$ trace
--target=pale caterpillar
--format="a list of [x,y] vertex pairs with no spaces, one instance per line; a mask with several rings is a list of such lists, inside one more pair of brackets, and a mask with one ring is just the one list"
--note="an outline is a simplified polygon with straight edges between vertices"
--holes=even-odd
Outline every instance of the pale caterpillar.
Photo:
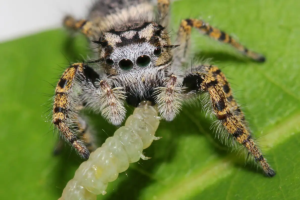
[[123,172],[128,169],[130,163],[137,162],[140,158],[147,159],[142,152],[143,150],[151,145],[152,141],[159,138],[154,136],[159,124],[159,119],[158,114],[155,108],[151,106],[149,102],[143,102],[135,109],[133,114],[126,120],[125,126],[120,127],[114,134],[114,136],[108,138],[103,145],[92,153],[87,161],[83,162],[75,173],[74,178],[68,182],[67,186],[64,188],[62,196],[58,200],[96,200],[98,194],[106,194],[106,190],[108,183],[117,179],[119,173]]

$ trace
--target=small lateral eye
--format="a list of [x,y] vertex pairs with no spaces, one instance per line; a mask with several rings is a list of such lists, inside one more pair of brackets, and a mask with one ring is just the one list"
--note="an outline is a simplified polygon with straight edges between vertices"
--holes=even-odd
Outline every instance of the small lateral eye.
[[129,70],[133,68],[133,62],[131,60],[127,59],[124,59],[119,62],[119,67],[123,70]]
[[109,65],[113,65],[114,63],[112,59],[106,59],[106,63]]
[[159,56],[161,53],[162,52],[160,47],[159,47],[154,50],[154,54],[155,56]]
[[144,67],[148,66],[151,60],[149,56],[144,55],[139,57],[138,57],[136,62],[139,67]]

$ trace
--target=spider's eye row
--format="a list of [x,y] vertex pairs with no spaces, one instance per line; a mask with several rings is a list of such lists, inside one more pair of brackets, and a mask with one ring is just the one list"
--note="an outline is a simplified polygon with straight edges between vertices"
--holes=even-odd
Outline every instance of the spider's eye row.
[[145,55],[141,55],[143,56],[138,57],[136,63],[139,67],[144,67],[148,66],[151,60],[149,56]]
[[160,55],[162,51],[160,47],[157,47],[154,51],[154,55],[157,56],[159,56]]
[[113,65],[113,63],[114,63],[112,59],[106,59],[106,63],[109,65]]
[[129,70],[133,68],[133,62],[131,60],[127,59],[124,59],[119,62],[119,67],[123,70]]

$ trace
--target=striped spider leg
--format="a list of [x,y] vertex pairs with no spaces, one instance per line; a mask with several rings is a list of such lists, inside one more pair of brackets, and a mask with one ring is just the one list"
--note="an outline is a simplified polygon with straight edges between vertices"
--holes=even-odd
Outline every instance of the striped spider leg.
[[230,45],[242,54],[251,59],[258,62],[264,62],[266,58],[262,55],[253,51],[249,50],[249,49],[238,42],[229,35],[226,33],[218,29],[211,26],[207,23],[206,24],[203,20],[195,19],[186,19],[181,21],[181,23],[179,28],[177,37],[177,41],[176,42],[181,45],[180,46],[177,51],[177,53],[174,59],[174,62],[177,68],[182,66],[182,63],[187,61],[187,57],[189,49],[190,43],[189,44],[192,28],[193,28],[197,29],[200,33],[206,35],[211,38],[216,40]]
[[233,137],[236,141],[244,146],[247,150],[250,156],[253,156],[255,160],[260,164],[266,175],[271,177],[275,175],[275,171],[270,166],[262,154],[251,135],[251,133],[246,121],[245,122],[245,117],[239,106],[233,96],[230,86],[221,70],[214,66],[206,65],[200,65],[187,71],[183,78],[180,73],[177,76],[176,73],[172,74],[166,78],[164,87],[156,88],[156,102],[160,113],[163,118],[171,122],[180,111],[182,102],[190,99],[195,100],[195,96],[204,92],[208,93],[210,97],[211,112],[216,116],[226,133]]
[[[89,126],[83,117],[79,116],[79,113],[73,121],[74,126],[72,126],[74,132],[79,139],[83,141],[84,144],[90,152],[92,152],[97,148],[95,138],[91,131]],[[53,153],[55,155],[59,155],[61,152],[64,146],[64,139],[60,137],[56,145],[55,146]],[[75,112],[79,112],[78,113],[82,110],[80,109]]]
[[[90,153],[89,150],[95,150],[95,144],[87,128],[87,123],[79,115],[79,109],[77,109],[78,105],[86,104],[84,107],[96,108],[100,113],[112,123],[117,125],[121,123],[125,115],[125,109],[123,108],[123,104],[121,100],[123,100],[122,92],[118,91],[120,88],[111,89],[108,83],[103,80],[99,81],[99,75],[90,67],[82,63],[75,63],[65,70],[56,87],[53,109],[53,123],[59,130],[63,138],[74,147],[81,157],[87,159]],[[100,106],[96,103],[98,102],[102,105]]]
[[275,172],[270,166],[258,147],[255,143],[254,139],[251,138],[251,133],[245,120],[244,115],[239,106],[232,95],[232,92],[230,86],[221,70],[215,66],[203,65],[199,65],[199,66],[192,68],[192,70],[185,75],[182,86],[185,87],[189,90],[192,90],[196,93],[203,92],[207,92],[210,97],[211,109],[214,114],[220,122],[223,127],[227,133],[233,137],[236,141],[244,146],[248,151],[249,155],[253,156],[255,160],[259,163],[266,175],[271,177],[275,175]]

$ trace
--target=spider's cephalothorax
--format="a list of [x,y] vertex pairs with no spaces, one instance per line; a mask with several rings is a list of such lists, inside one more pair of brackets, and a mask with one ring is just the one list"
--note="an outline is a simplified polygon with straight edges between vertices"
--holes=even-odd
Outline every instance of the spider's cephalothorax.
[[[163,86],[165,74],[167,68],[172,62],[171,48],[168,35],[162,26],[154,22],[143,22],[125,30],[117,31],[117,29],[113,29],[106,32],[101,35],[99,40],[93,42],[99,44],[100,64],[103,68],[105,74],[110,77],[109,81],[113,87],[120,87],[125,93],[126,99],[129,104],[136,106],[142,100],[153,100],[153,89]],[[119,124],[120,122],[113,119],[110,121],[115,124]]]
[[252,138],[243,113],[232,95],[231,89],[223,73],[216,66],[200,64],[186,68],[188,61],[189,40],[192,28],[198,29],[201,33],[219,41],[230,45],[246,56],[261,63],[266,59],[261,55],[249,50],[224,32],[213,27],[201,20],[195,19],[188,19],[182,20],[178,31],[176,43],[172,43],[167,30],[168,26],[169,0],[157,0],[157,7],[149,1],[141,0],[103,0],[97,2],[91,10],[88,20],[76,20],[71,17],[66,17],[64,23],[67,28],[81,31],[91,42],[91,46],[97,49],[95,60],[84,63],[75,63],[65,70],[56,87],[53,111],[53,122],[60,131],[64,139],[72,145],[82,157],[89,158],[89,152],[95,148],[87,123],[78,115],[81,109],[88,108],[101,113],[104,118],[116,125],[121,124],[125,116],[124,102],[136,106],[143,100],[147,100],[157,105],[159,111],[162,118],[169,121],[173,120],[180,110],[182,103],[191,99],[205,92],[210,96],[210,109],[220,123],[227,134],[244,146],[260,165],[268,176],[276,175],[263,156]]

